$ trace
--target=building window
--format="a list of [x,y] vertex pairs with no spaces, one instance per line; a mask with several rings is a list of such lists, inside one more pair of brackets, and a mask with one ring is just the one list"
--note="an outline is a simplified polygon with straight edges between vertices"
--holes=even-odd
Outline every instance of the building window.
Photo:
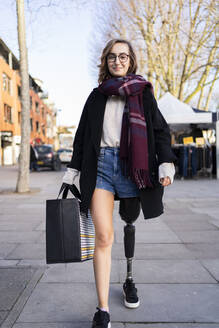
[[40,133],[40,126],[38,121],[36,121],[36,132]]
[[18,112],[18,124],[21,124],[21,112]]
[[33,105],[32,101],[32,97],[30,95],[30,111],[32,109],[32,105]]
[[42,132],[45,137],[45,128],[43,126],[42,131]]
[[44,107],[42,107],[42,116],[44,119]]
[[38,113],[40,112],[39,103],[37,102],[35,102],[36,110],[37,114]]
[[8,74],[3,73],[3,90],[9,93],[10,95],[11,93],[11,79],[6,75]]
[[30,123],[31,131],[33,131],[33,121],[31,117],[30,119]]
[[12,123],[12,108],[6,104],[4,104],[4,121],[10,123]]
[[22,87],[18,86],[17,87],[18,98],[21,99],[21,88]]

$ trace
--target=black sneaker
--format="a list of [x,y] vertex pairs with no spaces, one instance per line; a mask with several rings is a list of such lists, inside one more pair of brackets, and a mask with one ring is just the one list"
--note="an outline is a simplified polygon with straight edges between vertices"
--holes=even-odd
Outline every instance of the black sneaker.
[[137,295],[137,288],[135,288],[135,283],[134,285],[133,279],[126,279],[125,283],[123,285],[123,291],[124,299],[124,303],[127,308],[137,308],[140,304],[140,302]]
[[105,311],[100,310],[100,308],[98,307],[96,307],[98,310],[94,315],[92,326],[92,328],[111,328],[110,317],[109,313]]

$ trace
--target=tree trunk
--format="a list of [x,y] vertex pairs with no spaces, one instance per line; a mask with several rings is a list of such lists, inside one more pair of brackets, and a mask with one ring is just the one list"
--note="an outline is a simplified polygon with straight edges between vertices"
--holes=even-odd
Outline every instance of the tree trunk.
[[19,160],[18,177],[17,181],[16,192],[20,193],[29,191],[29,173],[30,151],[30,106],[29,83],[28,64],[26,42],[25,28],[24,5],[24,0],[16,0],[17,14],[17,20],[18,40],[19,44],[20,64],[21,88],[21,143]]

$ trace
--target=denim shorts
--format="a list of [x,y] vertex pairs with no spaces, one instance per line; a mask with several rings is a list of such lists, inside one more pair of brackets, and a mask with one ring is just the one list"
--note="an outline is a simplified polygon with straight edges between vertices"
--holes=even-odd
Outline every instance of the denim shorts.
[[98,159],[97,173],[96,188],[104,189],[109,191],[114,194],[114,196],[116,192],[119,198],[138,197],[139,195],[139,190],[136,184],[122,174],[120,163],[119,153],[120,147],[101,147]]

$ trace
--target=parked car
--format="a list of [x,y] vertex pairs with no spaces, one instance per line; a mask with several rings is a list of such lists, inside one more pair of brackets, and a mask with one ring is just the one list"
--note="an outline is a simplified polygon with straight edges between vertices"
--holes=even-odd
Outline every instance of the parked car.
[[61,170],[61,161],[58,154],[54,150],[52,145],[48,145],[45,144],[41,145],[37,145],[34,147],[38,154],[37,164],[39,168],[42,167],[50,167],[52,170],[57,171]]
[[71,160],[73,151],[71,150],[73,149],[64,148],[60,148],[57,152],[59,155],[60,159],[62,163],[69,163]]

